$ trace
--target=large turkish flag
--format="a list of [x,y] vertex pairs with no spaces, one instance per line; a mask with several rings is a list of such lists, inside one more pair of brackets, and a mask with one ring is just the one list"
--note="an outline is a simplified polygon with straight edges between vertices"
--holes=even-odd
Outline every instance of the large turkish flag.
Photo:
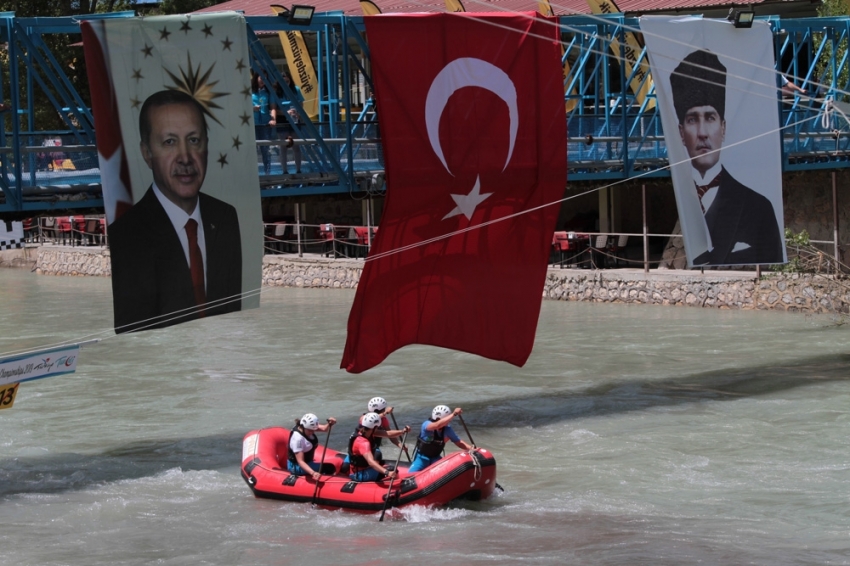
[[365,18],[386,165],[387,197],[380,228],[362,274],[348,322],[348,336],[341,367],[357,374],[371,368],[403,345],[421,343],[464,351],[522,366],[530,355],[537,325],[552,236],[566,182],[566,123],[563,82],[557,26],[536,13],[491,14],[450,13],[446,14],[382,15]]

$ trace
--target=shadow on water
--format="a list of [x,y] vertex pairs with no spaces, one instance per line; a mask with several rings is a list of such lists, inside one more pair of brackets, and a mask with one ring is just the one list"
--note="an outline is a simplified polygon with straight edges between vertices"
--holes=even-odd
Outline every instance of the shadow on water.
[[514,426],[542,426],[568,420],[645,410],[657,407],[668,407],[708,401],[731,401],[743,398],[771,395],[803,387],[830,382],[850,381],[850,354],[806,359],[800,362],[778,366],[771,365],[697,373],[671,378],[644,380],[628,380],[613,382],[575,392],[556,392],[519,398],[507,399],[501,402],[472,403],[463,408],[467,423],[482,427],[503,427],[507,421]]
[[54,493],[79,490],[105,483],[153,476],[173,468],[180,468],[184,471],[195,470],[221,469],[237,465],[241,449],[242,434],[234,433],[182,439],[167,439],[136,442],[95,454],[62,453],[45,456],[22,457],[0,461],[0,498],[29,493]]
[[[830,382],[850,381],[850,355],[814,358],[790,365],[754,367],[701,373],[674,378],[650,380],[625,380],[567,393],[548,393],[534,396],[465,404],[464,409],[465,421],[469,426],[489,428],[503,427],[507,421],[513,426],[542,426],[575,419],[711,401],[730,401],[744,398],[770,395],[803,387]],[[45,494],[79,490],[105,483],[153,476],[173,468],[185,470],[220,470],[238,466],[242,437],[247,431],[191,438],[152,440],[132,443],[96,454],[67,453],[0,460],[0,499],[26,494]],[[332,447],[343,442],[356,424],[356,416],[337,422]],[[431,407],[409,408],[411,414],[427,414]]]

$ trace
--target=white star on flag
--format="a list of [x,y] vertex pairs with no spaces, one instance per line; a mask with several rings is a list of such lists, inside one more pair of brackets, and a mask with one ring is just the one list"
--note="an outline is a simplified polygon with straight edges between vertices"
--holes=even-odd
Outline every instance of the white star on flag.
[[443,220],[457,215],[462,214],[470,221],[477,206],[494,193],[490,193],[480,194],[480,177],[477,177],[474,187],[468,195],[462,195],[452,194],[450,195],[455,202],[457,206],[443,218]]

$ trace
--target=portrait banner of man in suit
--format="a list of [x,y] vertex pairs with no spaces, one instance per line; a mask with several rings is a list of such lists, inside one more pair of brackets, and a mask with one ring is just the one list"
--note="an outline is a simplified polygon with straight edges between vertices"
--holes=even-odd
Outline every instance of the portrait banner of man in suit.
[[250,92],[249,58],[244,17],[234,13],[112,19],[84,22],[82,28],[92,96],[111,257],[115,332],[119,333],[155,328],[259,306],[257,291],[261,286],[262,230],[258,174]]
[[778,100],[774,68],[773,35],[766,22],[755,22],[751,29],[735,28],[731,21],[658,16],[640,18],[654,78],[689,267],[774,264],[787,262],[784,234],[781,157]]

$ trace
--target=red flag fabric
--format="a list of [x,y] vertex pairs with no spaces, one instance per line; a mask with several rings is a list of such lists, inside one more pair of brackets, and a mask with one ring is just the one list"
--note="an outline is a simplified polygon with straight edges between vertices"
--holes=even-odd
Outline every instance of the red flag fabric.
[[536,13],[489,14],[450,13],[446,14],[384,15],[365,17],[385,159],[388,191],[380,228],[362,274],[348,322],[348,334],[341,367],[355,374],[376,366],[399,347],[415,343],[455,349],[522,366],[533,346],[558,204],[566,184],[566,119],[557,26]]
[[107,51],[103,30],[104,21],[84,21],[81,25],[89,81],[91,88],[92,106],[97,134],[97,148],[102,181],[104,202],[107,221],[110,224],[130,208],[133,203],[130,187],[128,162],[124,150],[116,96],[109,70]]

